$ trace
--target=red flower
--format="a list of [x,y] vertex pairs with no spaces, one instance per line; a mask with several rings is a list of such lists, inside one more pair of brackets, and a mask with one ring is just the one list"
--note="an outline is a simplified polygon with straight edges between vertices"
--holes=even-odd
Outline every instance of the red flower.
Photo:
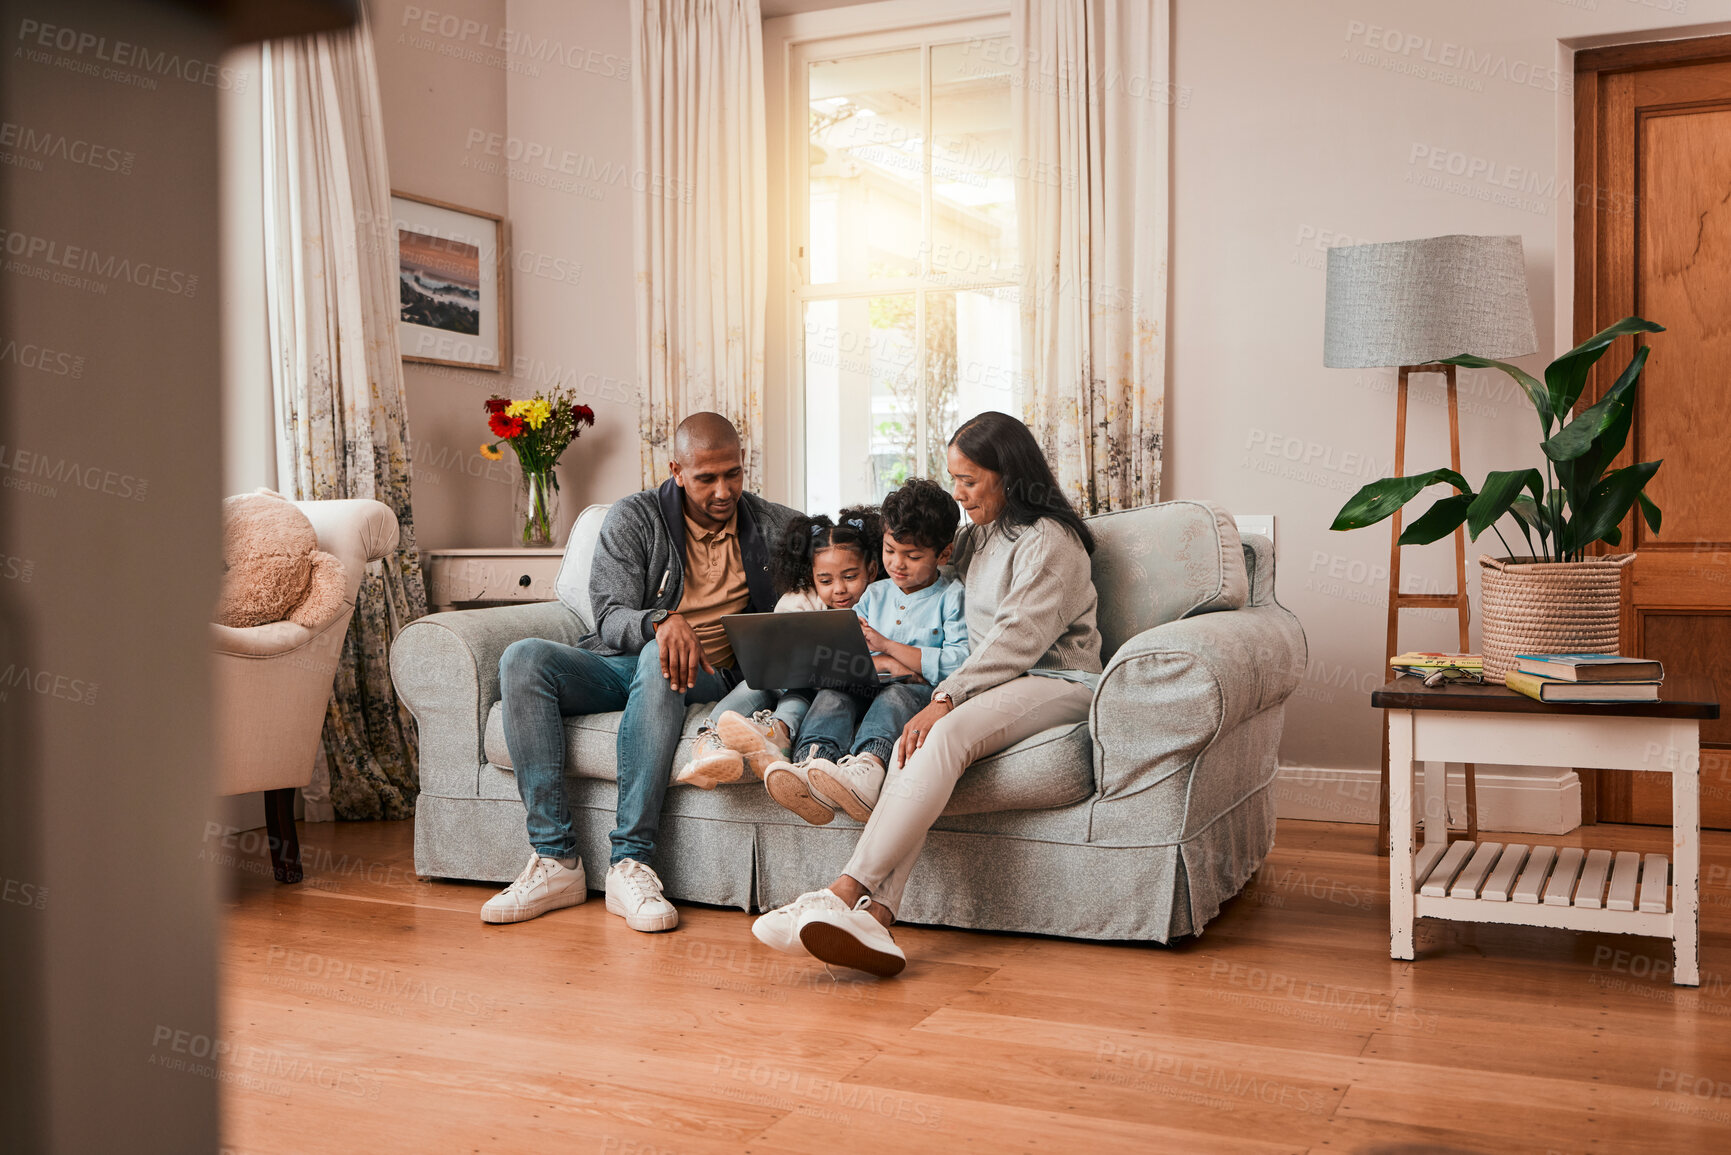
[[496,436],[502,439],[512,439],[522,433],[525,427],[525,422],[523,418],[507,416],[502,413],[496,412],[489,419],[489,427]]
[[593,410],[587,404],[573,407],[573,414],[576,422],[593,426],[595,421]]
[[510,403],[509,399],[493,397],[484,402],[486,412],[490,414],[499,414],[503,413]]

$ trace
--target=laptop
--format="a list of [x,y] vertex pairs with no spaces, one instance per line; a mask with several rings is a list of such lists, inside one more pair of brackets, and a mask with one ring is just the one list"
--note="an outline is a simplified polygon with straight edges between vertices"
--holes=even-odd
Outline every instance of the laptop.
[[875,688],[895,677],[878,673],[857,616],[852,610],[826,610],[809,612],[740,614],[721,617],[741,673],[751,686],[764,689],[816,689]]

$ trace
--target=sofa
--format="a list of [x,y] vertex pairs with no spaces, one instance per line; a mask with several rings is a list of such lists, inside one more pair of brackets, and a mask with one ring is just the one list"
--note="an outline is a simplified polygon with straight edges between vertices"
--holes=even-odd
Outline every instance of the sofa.
[[312,524],[320,548],[341,560],[345,581],[343,602],[327,619],[310,627],[284,620],[245,629],[210,623],[218,795],[264,792],[268,841],[276,881],[286,883],[301,882],[302,872],[294,814],[294,792],[311,781],[334,679],[367,564],[388,555],[399,544],[399,521],[389,506],[370,498],[294,501]]
[[[1230,515],[1210,502],[1174,501],[1090,518],[1105,668],[1087,721],[1050,729],[969,767],[933,832],[905,891],[902,922],[1096,939],[1164,942],[1199,932],[1253,875],[1274,843],[1276,776],[1284,706],[1308,663],[1299,621],[1275,599],[1274,549],[1266,537],[1240,536]],[[415,869],[424,876],[506,882],[519,874],[530,848],[500,716],[498,663],[509,643],[532,635],[572,644],[589,631],[588,564],[606,507],[587,508],[574,525],[556,584],[559,601],[435,614],[405,627],[392,650],[394,685],[420,725],[420,791],[415,822]],[[676,784],[667,793],[655,866],[671,899],[758,910],[770,909],[835,877],[848,859],[859,829],[845,814],[818,828],[781,809],[749,775],[712,791]],[[614,822],[617,712],[566,719],[568,795],[582,855],[598,880]],[[691,705],[671,776],[686,759],[709,705]]]

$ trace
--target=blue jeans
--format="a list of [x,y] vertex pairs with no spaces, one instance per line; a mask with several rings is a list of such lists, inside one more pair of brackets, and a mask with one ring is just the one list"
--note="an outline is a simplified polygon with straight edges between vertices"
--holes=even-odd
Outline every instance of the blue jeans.
[[794,749],[794,758],[805,758],[813,745],[818,746],[817,755],[833,761],[843,753],[872,754],[887,768],[896,741],[907,722],[930,702],[933,686],[921,683],[897,682],[880,687],[874,696],[843,690],[823,689],[817,693],[798,732]]
[[500,658],[499,670],[505,736],[519,793],[526,807],[528,836],[537,855],[566,859],[576,854],[576,838],[565,791],[565,716],[623,710],[617,737],[617,825],[611,835],[610,864],[628,857],[650,864],[673,758],[683,730],[686,704],[713,701],[729,691],[740,678],[734,667],[698,674],[692,690],[675,694],[660,671],[658,643],[650,641],[639,654],[607,656],[544,639],[530,638],[511,643]]
[[774,691],[757,689],[741,681],[715,707],[712,718],[718,718],[722,713],[731,710],[748,717],[760,710],[771,710],[774,718],[783,722],[790,736],[798,733],[812,699],[813,690]]

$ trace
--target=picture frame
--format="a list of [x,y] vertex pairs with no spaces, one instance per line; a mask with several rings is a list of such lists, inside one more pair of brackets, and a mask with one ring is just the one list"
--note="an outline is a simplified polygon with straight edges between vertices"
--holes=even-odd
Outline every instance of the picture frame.
[[392,227],[398,248],[399,344],[403,361],[502,372],[509,362],[509,279],[506,266],[507,226],[502,216],[392,189]]

